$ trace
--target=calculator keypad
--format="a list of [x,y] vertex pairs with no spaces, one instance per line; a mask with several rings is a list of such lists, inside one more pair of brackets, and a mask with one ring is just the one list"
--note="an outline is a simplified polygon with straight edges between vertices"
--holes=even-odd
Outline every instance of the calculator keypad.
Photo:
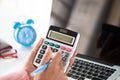
[[68,58],[71,51],[71,49],[64,46],[58,45],[60,44],[55,44],[51,42],[47,41],[44,41],[44,42],[41,47],[38,54],[35,62],[37,63],[41,63],[40,62],[42,58],[45,53],[46,50],[48,46],[49,45],[53,53],[57,52],[60,48],[62,51],[62,55],[61,55],[63,63],[63,66],[65,66],[67,59]]

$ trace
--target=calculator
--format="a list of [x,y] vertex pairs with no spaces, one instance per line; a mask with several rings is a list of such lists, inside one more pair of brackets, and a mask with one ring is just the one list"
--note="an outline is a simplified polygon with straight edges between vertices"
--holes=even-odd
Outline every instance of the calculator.
[[42,58],[46,51],[48,46],[50,46],[52,53],[53,54],[57,52],[59,50],[63,51],[62,52],[62,56],[61,54],[62,57],[64,72],[66,72],[66,70],[69,64],[70,59],[73,55],[76,49],[77,45],[79,41],[80,35],[81,34],[70,30],[55,26],[50,26],[47,33],[46,37],[43,42],[37,53],[33,62],[34,65],[38,67],[38,66],[40,63]]

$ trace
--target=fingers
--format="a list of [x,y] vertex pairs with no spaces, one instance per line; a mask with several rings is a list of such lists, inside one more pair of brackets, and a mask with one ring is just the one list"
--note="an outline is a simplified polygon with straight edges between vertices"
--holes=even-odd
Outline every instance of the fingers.
[[73,55],[74,58],[78,53],[75,51]]
[[42,37],[37,44],[35,46],[32,51],[32,52],[37,53],[38,50],[42,44],[44,39]]
[[72,57],[71,57],[69,65],[65,73],[67,74],[71,68],[73,63],[74,63],[75,57],[77,54],[77,53],[76,51]]
[[74,63],[75,58],[73,56],[70,60],[70,63],[65,73],[67,74],[71,68],[73,63]]
[[62,59],[61,54],[63,53],[59,50],[58,52],[54,53],[55,55],[53,59],[54,64],[58,64],[61,63]]
[[44,64],[48,62],[50,59],[51,57],[52,59],[51,48],[49,46],[48,47],[43,57],[39,66]]
[[38,50],[43,42],[43,40],[45,39],[41,38],[34,48],[33,48],[29,58],[29,60],[33,61],[35,57]]

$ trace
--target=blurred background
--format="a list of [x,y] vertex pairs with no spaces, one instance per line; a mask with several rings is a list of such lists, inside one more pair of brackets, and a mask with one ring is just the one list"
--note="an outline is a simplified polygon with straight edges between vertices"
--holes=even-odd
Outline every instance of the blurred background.
[[[11,45],[13,48],[17,50],[17,54],[18,58],[15,59],[11,57],[11,58],[6,59],[0,58],[0,75],[3,75],[17,70],[21,68],[25,63],[29,56],[29,54],[31,50],[34,46],[34,45],[41,37],[45,37],[48,29],[49,28],[49,24],[50,16],[51,12],[52,0],[0,0],[0,41],[1,39],[3,40],[7,43]],[[27,19],[30,19],[34,20],[34,24],[32,25],[31,25],[35,30],[37,34],[37,38],[35,42],[32,46],[28,47],[23,46],[16,41],[14,37],[14,33],[15,31],[13,27],[15,23],[15,22],[26,23]]]
[[[120,0],[53,0],[52,9],[51,15],[50,22],[51,25],[55,25],[59,27],[63,27],[80,33],[81,34],[81,38],[80,38],[77,50],[78,53],[82,54],[86,54],[93,55],[97,57],[99,57],[112,61],[116,61],[120,63],[120,59],[119,61],[120,55]],[[110,56],[109,57],[109,58],[106,57]]]
[[87,53],[91,54],[95,52],[96,45],[98,37],[102,31],[102,26],[104,23],[114,25],[118,27],[119,27],[120,9],[119,3],[120,5],[120,0],[53,0],[52,10],[50,22],[51,25],[55,25],[60,27],[64,27],[72,30],[75,31],[79,32],[81,34],[81,38],[80,39],[77,51],[80,53],[88,54]]

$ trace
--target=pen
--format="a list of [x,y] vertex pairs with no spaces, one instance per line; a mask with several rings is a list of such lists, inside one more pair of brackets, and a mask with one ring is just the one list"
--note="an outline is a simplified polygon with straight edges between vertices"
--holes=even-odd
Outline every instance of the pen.
[[46,69],[47,69],[49,65],[52,61],[52,60],[51,58],[48,62],[42,65],[35,70],[31,73],[31,76],[34,76],[42,72]]

